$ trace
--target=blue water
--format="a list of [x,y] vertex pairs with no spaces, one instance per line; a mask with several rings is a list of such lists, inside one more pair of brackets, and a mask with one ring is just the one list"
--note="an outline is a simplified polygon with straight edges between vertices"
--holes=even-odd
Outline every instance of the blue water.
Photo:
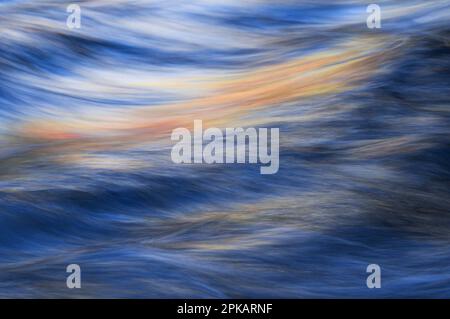
[[[66,1],[0,1],[0,298],[127,298],[295,298],[326,297],[376,298],[403,297],[450,298],[450,134],[450,57],[449,1],[379,1],[382,11],[382,29],[367,29],[366,1],[94,1],[81,1],[81,29],[66,28]],[[193,119],[204,119],[219,127],[254,126],[280,128],[280,169],[276,175],[260,175],[259,164],[179,165],[171,162],[171,129],[192,123]],[[82,289],[66,288],[66,265],[79,264],[82,270]],[[381,266],[382,288],[368,290],[366,268],[370,263]]]

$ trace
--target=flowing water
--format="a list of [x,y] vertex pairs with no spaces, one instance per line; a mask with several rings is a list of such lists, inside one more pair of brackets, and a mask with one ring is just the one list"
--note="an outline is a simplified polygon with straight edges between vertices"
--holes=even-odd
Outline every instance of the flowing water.
[[[0,2],[0,297],[130,297],[177,298],[212,297],[450,297],[450,134],[450,1],[377,1],[381,8],[381,30],[366,27],[368,1],[204,0],[180,1],[77,1],[81,8],[81,29],[66,27],[68,1],[7,1]],[[280,129],[280,170],[274,175],[260,175],[259,165],[232,164],[198,165],[172,163],[170,133],[177,127],[192,127],[193,120],[200,119],[209,127],[263,127]],[[76,263],[82,268],[82,289],[66,288],[66,265]],[[382,289],[368,289],[366,268],[370,263],[381,266]]]

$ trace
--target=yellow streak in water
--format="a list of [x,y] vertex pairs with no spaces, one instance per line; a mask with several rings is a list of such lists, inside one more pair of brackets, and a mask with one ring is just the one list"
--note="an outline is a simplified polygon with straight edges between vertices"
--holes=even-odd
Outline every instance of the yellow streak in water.
[[[205,126],[228,127],[250,112],[261,117],[260,122],[268,122],[263,115],[255,112],[264,108],[273,108],[282,103],[343,92],[361,84],[368,77],[373,75],[390,53],[386,48],[387,41],[376,38],[366,38],[351,41],[332,50],[313,54],[278,64],[221,76],[208,76],[197,84],[207,83],[211,91],[204,96],[176,103],[145,107],[130,110],[112,111],[106,115],[93,112],[82,117],[66,115],[53,121],[42,119],[31,119],[19,131],[19,135],[26,138],[49,140],[61,139],[71,141],[71,146],[94,148],[129,147],[134,143],[146,142],[167,136],[175,127],[192,127],[194,118],[203,120]],[[179,79],[174,79],[174,91],[179,83]]]

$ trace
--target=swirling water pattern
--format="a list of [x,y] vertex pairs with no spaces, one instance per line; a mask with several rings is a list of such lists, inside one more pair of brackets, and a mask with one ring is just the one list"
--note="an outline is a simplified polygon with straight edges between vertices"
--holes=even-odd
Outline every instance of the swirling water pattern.
[[[449,1],[377,1],[382,9],[382,29],[367,29],[367,1],[297,1],[229,0],[157,1],[89,0],[76,2],[82,7],[82,28],[73,30],[66,27],[68,1],[0,1],[0,298],[11,297],[133,297],[138,298],[257,297],[450,297],[450,199],[448,195],[450,174],[450,116]],[[258,165],[176,165],[170,160],[170,132],[177,127],[190,127],[194,119],[201,119],[211,127],[280,127],[280,171],[274,175],[260,175]],[[82,289],[67,289],[65,266],[74,262],[82,267]],[[382,267],[382,289],[366,288],[366,267],[373,262]]]

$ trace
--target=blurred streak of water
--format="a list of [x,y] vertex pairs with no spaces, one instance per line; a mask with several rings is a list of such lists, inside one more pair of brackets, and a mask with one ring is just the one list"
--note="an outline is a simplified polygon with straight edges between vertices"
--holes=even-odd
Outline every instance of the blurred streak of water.
[[[66,14],[64,2],[48,0],[0,2],[0,268],[0,297],[442,297],[450,297],[449,200],[449,97],[450,79],[448,1],[378,1],[382,8],[382,30],[366,29],[366,2],[360,1],[259,1],[103,1],[82,1],[82,29],[68,30],[65,25]],[[190,125],[196,117],[216,127],[259,126],[280,128],[280,171],[274,176],[260,176],[258,167],[244,165],[180,166],[170,162],[171,129]],[[65,265],[79,263],[83,270],[83,289],[74,291],[65,288]],[[366,265],[377,262],[382,268],[382,290],[365,288]]]

